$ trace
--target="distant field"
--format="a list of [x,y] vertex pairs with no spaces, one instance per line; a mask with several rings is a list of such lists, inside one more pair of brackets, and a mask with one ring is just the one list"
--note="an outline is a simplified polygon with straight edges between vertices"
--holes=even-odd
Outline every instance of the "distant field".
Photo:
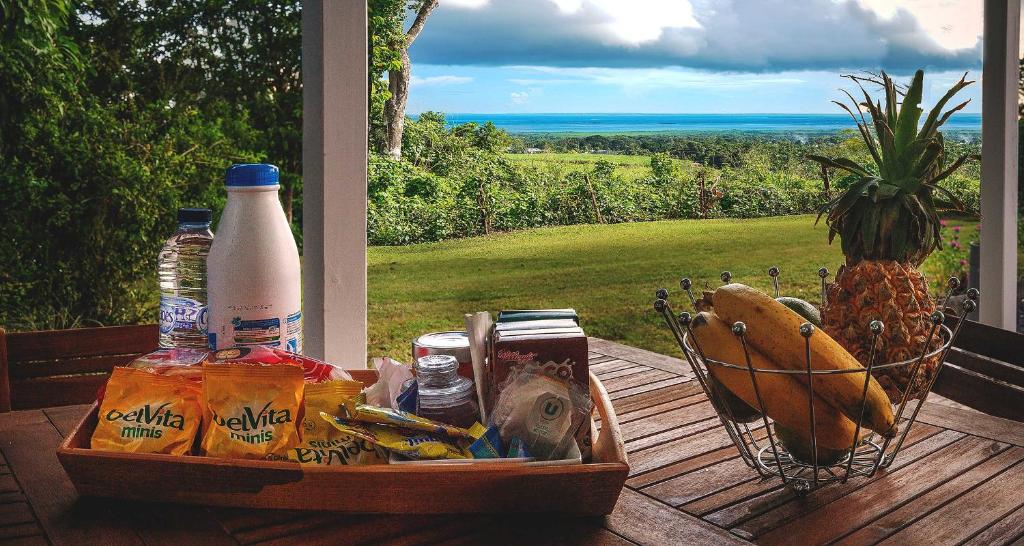
[[616,174],[628,180],[636,180],[650,175],[650,155],[585,154],[581,153],[538,153],[536,154],[508,154],[509,159],[521,165],[548,171],[560,177],[567,173],[577,171],[590,171],[598,161],[608,161],[616,165]]
[[[753,219],[685,220],[608,225],[580,225],[537,229],[429,244],[369,248],[369,346],[371,355],[390,355],[408,362],[411,339],[421,333],[462,328],[463,313],[518,308],[576,308],[588,334],[671,355],[679,354],[663,321],[651,308],[656,288],[670,288],[672,301],[681,311],[688,307],[678,284],[680,276],[690,276],[698,289],[720,285],[720,271],[730,270],[736,280],[767,290],[771,286],[766,271],[772,264],[781,267],[782,292],[818,303],[820,290],[816,269],[824,265],[834,272],[842,261],[839,244],[828,245],[825,225],[814,225],[813,215]],[[926,263],[925,273],[933,271]]]
[[691,276],[698,287],[718,285],[720,271],[730,269],[738,280],[768,289],[767,267],[779,265],[784,292],[817,301],[817,268],[824,264],[834,269],[841,261],[838,245],[827,246],[825,228],[813,225],[813,216],[792,216],[747,220],[688,220],[609,225],[581,225],[538,229],[466,239],[400,247],[370,247],[369,252],[369,343],[371,355],[387,354],[408,361],[410,340],[419,333],[462,328],[461,316],[466,312],[515,308],[576,307],[587,333],[668,354],[677,354],[671,336],[651,307],[657,287],[672,289],[674,302],[682,307],[684,299],[677,286],[680,276]]

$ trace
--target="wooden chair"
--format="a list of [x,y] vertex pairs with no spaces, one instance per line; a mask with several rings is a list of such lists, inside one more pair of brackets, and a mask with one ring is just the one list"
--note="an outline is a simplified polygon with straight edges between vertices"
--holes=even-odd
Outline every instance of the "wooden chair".
[[[1024,422],[1024,335],[996,328],[968,320],[963,325],[954,345],[947,356],[945,364],[933,388],[934,393],[991,415]],[[947,316],[947,325],[951,328],[955,325],[956,317]]]
[[15,333],[7,333],[0,327],[0,412],[25,409],[87,403],[94,401],[98,388],[104,384],[113,366],[126,364],[138,356],[155,350],[158,345],[158,325],[140,325]]

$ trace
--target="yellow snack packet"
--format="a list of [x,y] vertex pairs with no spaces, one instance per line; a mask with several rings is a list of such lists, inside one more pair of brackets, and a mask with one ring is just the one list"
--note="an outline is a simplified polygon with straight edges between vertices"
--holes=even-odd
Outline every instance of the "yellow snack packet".
[[450,439],[444,438],[422,431],[393,427],[386,425],[350,421],[321,412],[320,417],[339,431],[373,443],[407,457],[414,459],[467,459],[473,457],[467,450]]
[[387,454],[380,448],[368,441],[337,430],[318,416],[322,412],[332,414],[337,413],[342,403],[347,399],[358,395],[362,388],[362,383],[357,381],[337,380],[306,385],[304,397],[305,411],[302,427],[302,443],[288,451],[288,459],[303,464],[330,466],[335,465],[358,465],[387,464],[388,460]]
[[91,439],[91,449],[139,453],[160,453],[176,455],[183,455],[190,452],[201,420],[200,395],[199,385],[180,377],[157,375],[140,370],[119,367],[114,368],[106,386],[104,397],[98,413],[98,423]]
[[203,366],[203,435],[200,453],[210,457],[256,459],[286,459],[288,451],[300,443],[300,435],[298,427],[303,389],[303,368],[294,365],[212,364],[208,363]]

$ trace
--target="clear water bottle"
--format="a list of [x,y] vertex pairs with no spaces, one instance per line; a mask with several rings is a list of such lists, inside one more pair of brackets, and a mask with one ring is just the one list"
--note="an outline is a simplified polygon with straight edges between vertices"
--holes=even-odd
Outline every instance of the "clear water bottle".
[[178,228],[175,234],[168,240],[159,254],[158,273],[160,293],[159,347],[180,348],[207,348],[207,275],[206,262],[213,239],[213,234],[210,229],[212,218],[211,210],[198,208],[181,208],[178,212]]

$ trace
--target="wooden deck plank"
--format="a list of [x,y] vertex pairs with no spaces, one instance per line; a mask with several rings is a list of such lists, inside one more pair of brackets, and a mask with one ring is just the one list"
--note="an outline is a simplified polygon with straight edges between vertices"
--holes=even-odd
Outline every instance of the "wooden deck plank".
[[[738,485],[687,504],[681,507],[685,511],[702,516],[742,502],[760,497],[764,498],[769,495],[782,491],[783,487],[778,480],[761,481],[755,471],[751,468],[750,475],[755,478]],[[922,440],[939,433],[941,429],[927,425],[916,425],[908,434],[906,442],[907,448]]]
[[918,421],[928,423],[933,425],[1024,447],[1024,425],[1020,422],[993,416],[978,412],[930,403],[926,403],[918,416]]
[[965,542],[962,546],[986,546],[1008,544],[1012,543],[1017,544],[1024,540],[1024,503],[1015,510],[1009,513],[1000,520],[992,524],[989,528]]
[[630,367],[617,369],[613,371],[597,374],[602,383],[614,379],[628,376],[631,377],[635,376],[641,372],[654,371],[653,369],[646,366],[639,365],[635,365]]
[[703,515],[705,519],[723,527],[730,528],[752,519],[747,526],[749,535],[755,535],[761,527],[775,527],[796,518],[810,510],[833,501],[867,484],[899,469],[908,464],[966,437],[963,433],[952,431],[943,431],[904,449],[886,472],[880,472],[871,478],[853,480],[845,484],[834,484],[811,493],[804,497],[799,497],[791,489],[782,487],[775,480],[763,485],[767,492]]
[[48,544],[42,530],[35,521],[28,523],[15,524],[7,526],[0,526],[0,539],[5,545],[13,543],[35,543]]
[[613,405],[620,419],[625,418],[632,412],[675,400],[688,397],[702,392],[701,387],[694,382],[684,382],[679,384],[675,384],[647,392],[626,397],[620,397],[614,400]]
[[[667,480],[695,470],[733,458],[739,458],[739,450],[732,444],[725,447],[708,451],[690,459],[670,465],[642,475],[627,479],[627,485],[636,488],[640,488]],[[755,432],[755,437],[759,442],[767,438],[763,428]],[[748,468],[748,472],[754,473],[754,469]]]
[[874,544],[902,529],[909,526],[932,511],[991,479],[1024,458],[1024,448],[1013,447],[993,457],[964,473],[915,498],[911,501],[862,527],[853,533],[842,538],[838,543],[850,546]]
[[639,544],[748,544],[723,530],[627,488],[622,493],[613,513],[607,517],[606,526],[615,533]]
[[620,425],[672,410],[701,403],[707,400],[701,393],[694,395],[639,409],[619,417],[619,421]]
[[662,433],[693,423],[710,419],[714,419],[715,423],[720,424],[717,414],[710,402],[705,401],[699,403],[665,411],[639,419],[620,424],[624,441],[628,443],[638,439]]
[[740,458],[736,457],[683,475],[641,490],[644,493],[676,507],[750,480],[755,477],[754,471]]
[[669,379],[684,380],[677,374],[661,370],[654,369],[650,369],[636,374],[611,379],[607,381],[601,380],[608,393],[612,394],[622,390],[639,388],[649,384],[655,383]]
[[601,526],[602,518],[567,518],[540,514],[531,516],[528,522],[512,516],[500,518],[470,534],[464,533],[445,539],[443,544],[468,545],[489,544],[539,544],[619,546],[628,546],[634,543],[617,535]]
[[590,350],[598,353],[641,364],[654,368],[676,373],[689,377],[693,376],[688,364],[681,359],[597,338],[590,337],[588,341]]
[[971,538],[1005,515],[1017,509],[1022,503],[1020,493],[1024,488],[1024,463],[1019,462],[999,475],[926,516],[914,524],[894,534],[881,543],[890,545],[941,544],[952,544]]
[[695,457],[707,451],[725,447],[733,444],[725,430],[720,427],[714,427],[702,433],[678,439],[643,450],[629,454],[630,470],[630,475],[635,476],[665,466]]
[[609,399],[614,402],[616,400],[639,394],[644,394],[667,387],[686,383],[689,381],[686,377],[675,376],[663,380],[638,386],[623,389],[613,393],[609,393]]
[[30,502],[39,524],[49,539],[55,543],[76,544],[100,544],[105,543],[142,544],[141,538],[131,527],[124,524],[124,514],[110,502],[80,502],[72,484],[57,460],[55,450],[62,438],[41,410],[0,414],[0,449]]
[[590,365],[589,369],[600,377],[605,373],[627,368],[635,367],[641,365],[636,363],[607,357],[607,358],[611,359],[604,362]]
[[688,437],[716,428],[720,428],[720,422],[717,417],[713,417],[696,421],[655,434],[626,442],[626,447],[627,453],[632,453],[664,444],[676,440]]
[[971,470],[984,461],[1008,449],[1009,445],[981,438],[967,437],[896,472],[891,473],[844,496],[841,501],[828,504],[816,510],[804,513],[797,519],[777,527],[762,535],[761,532],[769,528],[762,519],[755,531],[753,526],[741,526],[745,530],[757,535],[760,543],[768,545],[779,545],[787,543],[794,536],[801,536],[811,543],[822,543],[833,540],[879,517],[894,507],[898,507],[937,486]]

